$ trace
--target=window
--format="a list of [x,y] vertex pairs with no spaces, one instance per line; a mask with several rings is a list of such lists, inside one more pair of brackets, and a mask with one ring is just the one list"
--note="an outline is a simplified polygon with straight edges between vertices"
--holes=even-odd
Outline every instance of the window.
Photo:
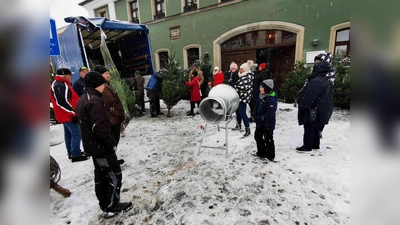
[[168,52],[160,52],[158,53],[159,55],[159,61],[160,69],[163,68],[165,68],[165,65],[168,60]]
[[165,18],[165,7],[164,0],[154,0],[155,2],[155,14],[154,19],[156,20],[160,19]]
[[347,29],[338,30],[336,33],[336,38],[335,43],[334,54],[337,56],[349,56],[350,54],[350,28],[345,28]]
[[138,23],[139,23],[138,5],[138,1],[137,0],[133,0],[133,1],[129,3],[130,7],[131,15],[131,22]]
[[187,49],[187,54],[188,66],[191,67],[192,67],[192,66],[196,61],[200,59],[199,56],[199,49],[197,48],[189,48],[191,49]]
[[99,9],[98,12],[98,16],[101,17],[107,18],[107,8],[102,8],[104,9]]
[[185,0],[185,6],[183,7],[183,11],[185,12],[192,11],[197,9],[197,0]]

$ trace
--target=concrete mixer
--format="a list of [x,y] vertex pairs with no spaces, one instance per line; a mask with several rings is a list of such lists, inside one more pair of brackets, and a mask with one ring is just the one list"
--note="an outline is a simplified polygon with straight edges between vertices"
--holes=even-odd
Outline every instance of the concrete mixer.
[[[198,150],[198,156],[200,153],[202,148],[208,148],[221,149],[226,150],[226,157],[228,157],[228,131],[227,126],[232,119],[232,114],[238,109],[239,105],[239,97],[235,89],[229,85],[225,84],[219,84],[211,89],[209,93],[208,97],[202,100],[199,106],[199,111],[200,115],[206,124],[203,128],[202,138]],[[221,129],[225,129],[225,143],[223,147],[205,146],[202,145],[207,126],[208,124],[212,124],[216,125],[219,132],[221,123],[225,126]]]

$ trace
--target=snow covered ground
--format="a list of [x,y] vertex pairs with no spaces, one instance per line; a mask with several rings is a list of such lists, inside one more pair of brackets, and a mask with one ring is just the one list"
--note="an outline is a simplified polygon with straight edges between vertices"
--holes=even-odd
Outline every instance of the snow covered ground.
[[[229,157],[225,158],[225,150],[205,148],[197,155],[198,148],[202,135],[201,125],[206,125],[199,115],[188,117],[185,112],[189,110],[189,101],[182,100],[172,110],[173,117],[150,118],[147,102],[145,116],[132,119],[125,131],[126,136],[121,138],[117,153],[118,157],[126,160],[122,167],[123,175],[121,197],[122,201],[131,201],[134,206],[132,210],[109,219],[102,218],[94,190],[93,165],[91,160],[73,163],[68,160],[63,140],[63,132],[62,125],[50,126],[50,134],[50,154],[61,164],[62,176],[59,184],[72,191],[70,198],[66,198],[50,189],[50,224],[205,224],[258,224],[324,224],[350,224],[350,111],[335,110],[329,123],[325,128],[321,142],[321,149],[310,154],[300,154],[292,149],[302,145],[303,127],[297,125],[297,109],[291,104],[278,103],[276,131],[274,133],[277,163],[264,164],[250,153],[256,150],[256,144],[253,137],[255,125],[251,124],[252,136],[241,140],[243,133],[229,130]],[[202,145],[218,147],[223,145],[225,140],[225,130],[217,131],[217,126],[209,125]],[[166,114],[166,108],[161,100],[162,111]],[[233,128],[235,124],[234,120],[229,123],[228,127]]]

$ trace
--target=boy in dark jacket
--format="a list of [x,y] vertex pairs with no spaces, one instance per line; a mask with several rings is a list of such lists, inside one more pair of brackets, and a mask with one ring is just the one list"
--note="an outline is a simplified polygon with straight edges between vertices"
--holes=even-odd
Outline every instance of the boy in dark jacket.
[[276,119],[277,101],[277,93],[273,90],[274,86],[274,82],[272,79],[268,79],[261,82],[259,88],[260,92],[259,97],[256,102],[254,110],[252,114],[251,120],[256,123],[256,128],[254,136],[257,146],[257,151],[254,155],[273,161],[275,157],[275,147],[273,137],[273,131],[275,128]]
[[115,151],[117,143],[113,134],[110,128],[110,121],[106,113],[106,109],[102,97],[102,93],[105,88],[105,79],[99,72],[88,72],[85,77],[85,89],[83,94],[77,104],[76,110],[80,125],[84,150],[87,154],[92,156],[94,166],[95,192],[98,199],[100,207],[104,212],[104,217],[112,217],[120,212],[129,210],[132,206],[132,202],[120,202],[120,195],[122,176],[121,169]]

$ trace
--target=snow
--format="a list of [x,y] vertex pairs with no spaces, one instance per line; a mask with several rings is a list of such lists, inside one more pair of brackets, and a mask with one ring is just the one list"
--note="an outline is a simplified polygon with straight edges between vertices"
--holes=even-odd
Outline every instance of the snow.
[[[73,163],[68,160],[63,140],[63,125],[50,126],[52,144],[62,143],[49,148],[51,154],[61,166],[62,176],[59,184],[73,192],[68,199],[50,189],[50,224],[325,224],[350,224],[350,111],[335,110],[329,123],[325,128],[321,142],[321,149],[308,154],[300,154],[292,149],[302,145],[303,127],[297,124],[297,109],[292,104],[278,103],[276,131],[274,135],[277,163],[264,164],[250,153],[256,150],[256,144],[252,134],[249,138],[240,139],[244,134],[228,129],[228,158],[225,157],[225,150],[209,148],[202,148],[200,155],[196,155],[202,135],[201,125],[206,126],[200,115],[188,117],[185,112],[189,110],[189,101],[183,100],[172,108],[172,117],[161,116],[157,118],[150,118],[147,102],[145,116],[132,119],[119,143],[117,155],[126,161],[122,166],[123,175],[121,197],[121,201],[131,201],[135,207],[130,211],[108,219],[102,218],[94,190],[93,164],[91,160]],[[208,125],[202,146],[222,147],[225,142],[225,130],[218,131],[216,125]],[[166,107],[161,100],[162,111],[166,114]],[[228,124],[228,128],[233,128],[235,124],[234,120]],[[251,129],[253,135],[255,126],[252,122]]]

